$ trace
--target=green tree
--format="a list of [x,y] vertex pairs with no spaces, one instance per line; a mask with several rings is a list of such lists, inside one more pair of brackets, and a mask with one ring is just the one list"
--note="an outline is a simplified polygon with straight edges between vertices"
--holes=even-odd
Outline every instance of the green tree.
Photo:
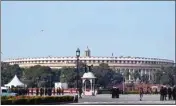
[[1,66],[1,85],[3,85],[9,83],[16,74],[18,78],[21,78],[22,76],[22,71],[20,67],[18,67],[20,66],[16,64],[14,65],[10,65],[6,63],[3,63],[2,61]]

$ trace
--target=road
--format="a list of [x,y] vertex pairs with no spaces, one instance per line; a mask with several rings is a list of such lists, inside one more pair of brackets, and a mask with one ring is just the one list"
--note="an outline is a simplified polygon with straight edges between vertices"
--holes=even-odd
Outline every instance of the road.
[[100,95],[92,96],[83,96],[83,98],[78,100],[80,101],[77,103],[70,103],[73,104],[175,104],[175,101],[160,101],[160,95],[144,95],[143,99],[141,102],[139,99],[139,95],[132,94],[126,95],[120,95],[120,98],[111,98],[111,95],[109,94],[98,94]]

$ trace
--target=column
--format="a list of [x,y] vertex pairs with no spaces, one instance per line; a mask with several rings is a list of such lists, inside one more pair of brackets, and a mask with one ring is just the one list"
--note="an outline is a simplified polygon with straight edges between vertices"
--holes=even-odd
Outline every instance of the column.
[[137,69],[133,69],[133,81],[134,79],[134,74],[136,70]]
[[135,69],[133,69],[133,74],[135,71]]
[[129,80],[131,80],[131,69],[128,69],[129,73]]
[[90,80],[91,86],[91,94],[92,92],[92,79]]
[[142,71],[140,73],[142,77],[143,73],[143,69],[139,69]]
[[151,80],[150,76],[151,78],[151,72],[150,71],[152,70],[148,70],[149,72],[149,81]]
[[147,74],[147,69],[145,69],[145,74]]

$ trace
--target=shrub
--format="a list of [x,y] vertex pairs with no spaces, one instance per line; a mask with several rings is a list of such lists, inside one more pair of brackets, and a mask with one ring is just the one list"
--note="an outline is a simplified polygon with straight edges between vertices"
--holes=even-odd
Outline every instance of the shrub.
[[35,96],[31,97],[27,96],[18,96],[14,97],[9,97],[11,98],[7,97],[1,97],[1,103],[4,105],[11,105],[9,104],[19,105],[24,104],[24,105],[28,104],[33,105],[37,105],[47,103],[52,103],[57,102],[55,103],[64,102],[73,102],[74,97],[72,96],[68,96],[54,97],[50,96],[44,97],[37,96],[39,97]]

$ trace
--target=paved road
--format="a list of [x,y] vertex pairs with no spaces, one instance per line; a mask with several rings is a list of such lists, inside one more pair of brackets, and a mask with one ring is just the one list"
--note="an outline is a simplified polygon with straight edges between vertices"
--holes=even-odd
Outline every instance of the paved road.
[[111,98],[111,95],[109,94],[98,94],[100,95],[92,96],[83,96],[83,98],[81,99],[79,99],[79,103],[71,103],[74,104],[175,104],[175,101],[160,101],[160,96],[158,95],[144,95],[143,100],[141,101],[139,101],[139,95],[130,94],[128,95],[120,95],[120,98]]

